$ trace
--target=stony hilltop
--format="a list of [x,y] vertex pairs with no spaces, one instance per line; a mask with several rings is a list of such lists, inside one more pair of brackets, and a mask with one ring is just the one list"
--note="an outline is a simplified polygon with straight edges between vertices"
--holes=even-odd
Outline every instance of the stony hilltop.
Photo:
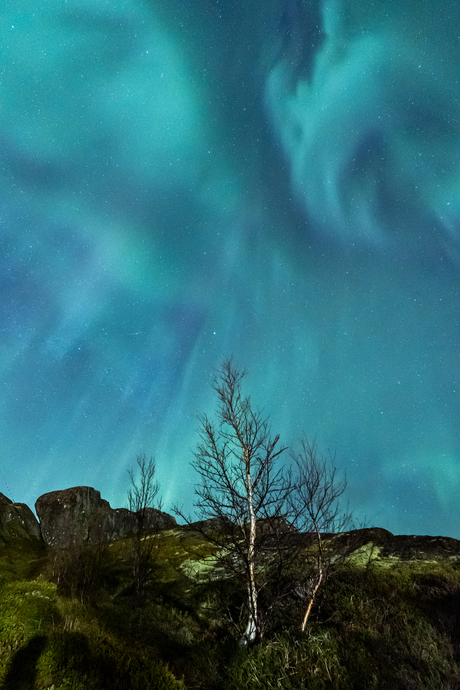
[[[0,492],[0,535],[24,534],[43,541],[48,547],[67,548],[80,543],[94,544],[102,540],[114,541],[131,536],[136,528],[135,514],[125,508],[111,508],[109,502],[101,498],[100,492],[89,486],[79,486],[46,493],[36,499],[35,508],[38,520],[26,504],[14,503]],[[383,528],[364,528],[346,533],[353,538],[355,557],[368,553],[372,560],[398,558],[407,560],[428,558],[456,562],[460,557],[460,541],[451,537],[410,535],[395,535]],[[164,530],[179,527],[174,516],[152,508],[147,508],[147,528]],[[205,525],[198,521],[195,526],[201,531]]]

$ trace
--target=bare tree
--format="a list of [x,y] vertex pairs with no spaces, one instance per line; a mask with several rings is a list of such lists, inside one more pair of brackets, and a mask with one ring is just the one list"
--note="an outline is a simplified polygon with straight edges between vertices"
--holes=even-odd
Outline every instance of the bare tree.
[[[330,538],[350,527],[351,515],[341,510],[340,499],[347,486],[346,478],[339,479],[334,456],[325,457],[318,451],[316,444],[305,439],[301,440],[301,449],[299,453],[290,452],[295,464],[291,491],[288,498],[290,519],[301,532],[312,534],[315,546],[313,571],[304,562],[301,569],[310,581],[309,588],[308,605],[302,620],[301,631],[305,630],[319,587],[325,580],[332,562],[337,563],[339,557],[337,551],[331,547]],[[324,543],[326,534],[329,542],[327,550]]]
[[77,541],[64,548],[54,550],[52,575],[56,582],[60,593],[68,593],[73,598],[77,598],[83,603],[94,601],[100,594],[101,589],[106,585],[113,567],[113,560],[109,549],[110,539],[102,537],[98,540],[93,542],[81,542]]
[[[195,509],[200,520],[215,519],[214,523],[195,524],[195,528],[218,547],[219,562],[230,572],[240,577],[247,590],[245,629],[241,631],[243,643],[252,642],[262,635],[268,619],[276,608],[290,602],[294,593],[308,600],[301,627],[304,632],[318,591],[331,569],[331,565],[340,561],[343,547],[333,536],[349,527],[351,516],[341,511],[340,499],[346,488],[346,478],[341,479],[332,456],[326,457],[319,453],[316,444],[303,439],[299,453],[291,452],[292,466],[287,469],[277,462],[286,448],[279,445],[279,436],[271,434],[268,418],[252,406],[250,398],[242,395],[242,381],[247,373],[228,359],[220,366],[214,381],[218,402],[215,422],[205,415],[200,416],[199,441],[192,464],[200,477],[195,489]],[[190,524],[191,520],[176,506],[175,511]]]
[[136,527],[132,539],[132,549],[131,553],[133,576],[137,602],[141,601],[145,595],[146,587],[152,571],[152,557],[155,545],[154,539],[148,538],[147,534],[156,528],[155,520],[151,518],[152,513],[151,509],[161,510],[161,502],[158,498],[160,487],[155,478],[156,466],[154,458],[148,458],[144,453],[137,456],[137,476],[132,469],[128,470],[131,486],[128,492],[128,507],[136,516]]
[[[272,436],[267,417],[253,407],[249,397],[243,397],[241,385],[246,372],[233,364],[229,358],[220,367],[213,384],[218,398],[217,422],[213,423],[206,415],[200,416],[200,438],[192,465],[201,477],[194,490],[197,497],[195,508],[200,519],[217,518],[220,529],[213,533],[206,531],[205,536],[220,547],[221,562],[232,572],[243,578],[247,591],[247,622],[242,641],[246,643],[254,641],[261,633],[258,599],[259,590],[263,583],[264,573],[261,565],[263,540],[267,533],[258,528],[262,519],[268,528],[275,518],[281,516],[289,489],[289,481],[283,470],[276,467],[276,460],[286,449],[279,446],[279,435]],[[177,513],[190,522],[182,512],[176,508]]]

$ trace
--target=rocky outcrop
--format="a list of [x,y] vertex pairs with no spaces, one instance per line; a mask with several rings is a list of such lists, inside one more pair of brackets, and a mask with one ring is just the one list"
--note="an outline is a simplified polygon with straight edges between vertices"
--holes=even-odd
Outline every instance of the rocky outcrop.
[[[133,535],[136,531],[138,523],[136,514],[126,509],[112,509],[107,501],[101,498],[100,492],[91,487],[80,486],[58,491],[49,492],[39,497],[34,505],[40,521],[41,535],[47,545],[59,548],[65,548],[81,543],[97,543],[101,541],[110,541]],[[146,511],[146,519],[143,528],[148,530],[169,528],[177,525],[174,517],[149,507]]]
[[0,535],[4,537],[25,537],[29,539],[41,539],[40,526],[35,516],[31,510],[26,504],[20,503],[15,503],[0,492]]
[[460,541],[451,537],[447,537],[424,535],[395,535],[387,530],[380,528],[363,528],[336,535],[334,539],[336,548],[346,553],[357,553],[365,547],[370,562],[379,559],[398,559],[403,561],[430,560],[451,560],[456,562],[460,560]]
[[111,510],[109,503],[101,498],[100,492],[90,487],[75,487],[64,490],[49,492],[39,497],[34,505],[40,522],[41,532],[43,539],[47,545],[59,547],[68,547],[78,543],[90,541],[90,535],[95,541],[97,533],[102,533],[106,515]]

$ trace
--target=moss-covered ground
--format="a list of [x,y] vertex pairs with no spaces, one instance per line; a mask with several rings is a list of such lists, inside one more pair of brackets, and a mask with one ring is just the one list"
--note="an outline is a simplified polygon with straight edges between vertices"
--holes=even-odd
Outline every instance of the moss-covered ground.
[[339,566],[321,589],[305,634],[299,632],[306,602],[293,596],[275,611],[262,641],[249,649],[239,644],[238,617],[244,597],[239,585],[216,568],[216,550],[198,534],[179,527],[153,536],[158,545],[154,552],[155,561],[146,598],[141,604],[135,601],[130,581],[129,542],[112,543],[104,554],[100,575],[82,594],[78,586],[71,588],[61,572],[71,572],[82,553],[64,554],[70,568],[58,570],[56,555],[34,539],[19,538],[0,541],[0,690],[166,690],[180,688],[218,690],[295,689],[330,690],[460,690],[460,563],[456,559],[428,558],[405,561],[391,554],[384,557],[371,543],[361,546]]

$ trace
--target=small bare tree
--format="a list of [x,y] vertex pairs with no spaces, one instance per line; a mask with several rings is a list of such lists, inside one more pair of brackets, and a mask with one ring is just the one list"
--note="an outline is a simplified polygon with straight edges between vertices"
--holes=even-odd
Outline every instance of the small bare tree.
[[[214,381],[214,387],[218,397],[217,420],[215,425],[206,415],[200,416],[200,438],[192,465],[201,478],[195,489],[196,499],[195,508],[200,519],[217,518],[221,529],[214,533],[204,532],[205,536],[219,546],[223,564],[232,572],[243,578],[247,591],[247,625],[242,637],[244,643],[252,642],[261,634],[258,604],[258,594],[263,582],[263,569],[260,565],[262,554],[262,542],[266,534],[259,530],[258,521],[264,520],[266,525],[282,514],[289,488],[289,482],[282,469],[276,467],[276,461],[286,448],[279,447],[279,435],[272,436],[267,418],[253,407],[249,397],[243,397],[241,386],[246,371],[237,368],[230,359],[223,362]],[[190,524],[189,520],[176,506],[176,512]]]
[[325,549],[324,540],[325,535],[330,537],[350,527],[351,515],[341,510],[340,499],[347,486],[346,478],[339,478],[337,469],[334,464],[335,457],[326,457],[318,451],[316,445],[303,438],[300,452],[291,454],[295,464],[291,491],[288,498],[290,519],[301,532],[312,534],[315,545],[315,563],[313,572],[303,564],[303,572],[310,577],[309,602],[301,623],[301,631],[304,632],[319,588],[326,578],[332,561],[337,562],[339,556],[333,548]]
[[158,498],[159,490],[159,483],[155,480],[156,466],[154,458],[148,458],[144,453],[137,456],[137,477],[133,469],[128,470],[131,486],[128,492],[128,507],[136,516],[136,525],[132,540],[132,549],[131,553],[132,561],[133,578],[137,602],[140,603],[144,597],[147,584],[152,572],[152,557],[155,545],[155,541],[147,536],[148,532],[154,530],[156,526],[155,520],[151,518],[152,509],[161,510],[161,502]]
[[73,598],[77,598],[83,603],[88,603],[95,600],[100,594],[102,588],[106,585],[113,567],[113,560],[109,548],[110,539],[102,536],[99,540],[91,542],[78,541],[54,552],[52,575],[56,582],[60,593],[68,593]]

